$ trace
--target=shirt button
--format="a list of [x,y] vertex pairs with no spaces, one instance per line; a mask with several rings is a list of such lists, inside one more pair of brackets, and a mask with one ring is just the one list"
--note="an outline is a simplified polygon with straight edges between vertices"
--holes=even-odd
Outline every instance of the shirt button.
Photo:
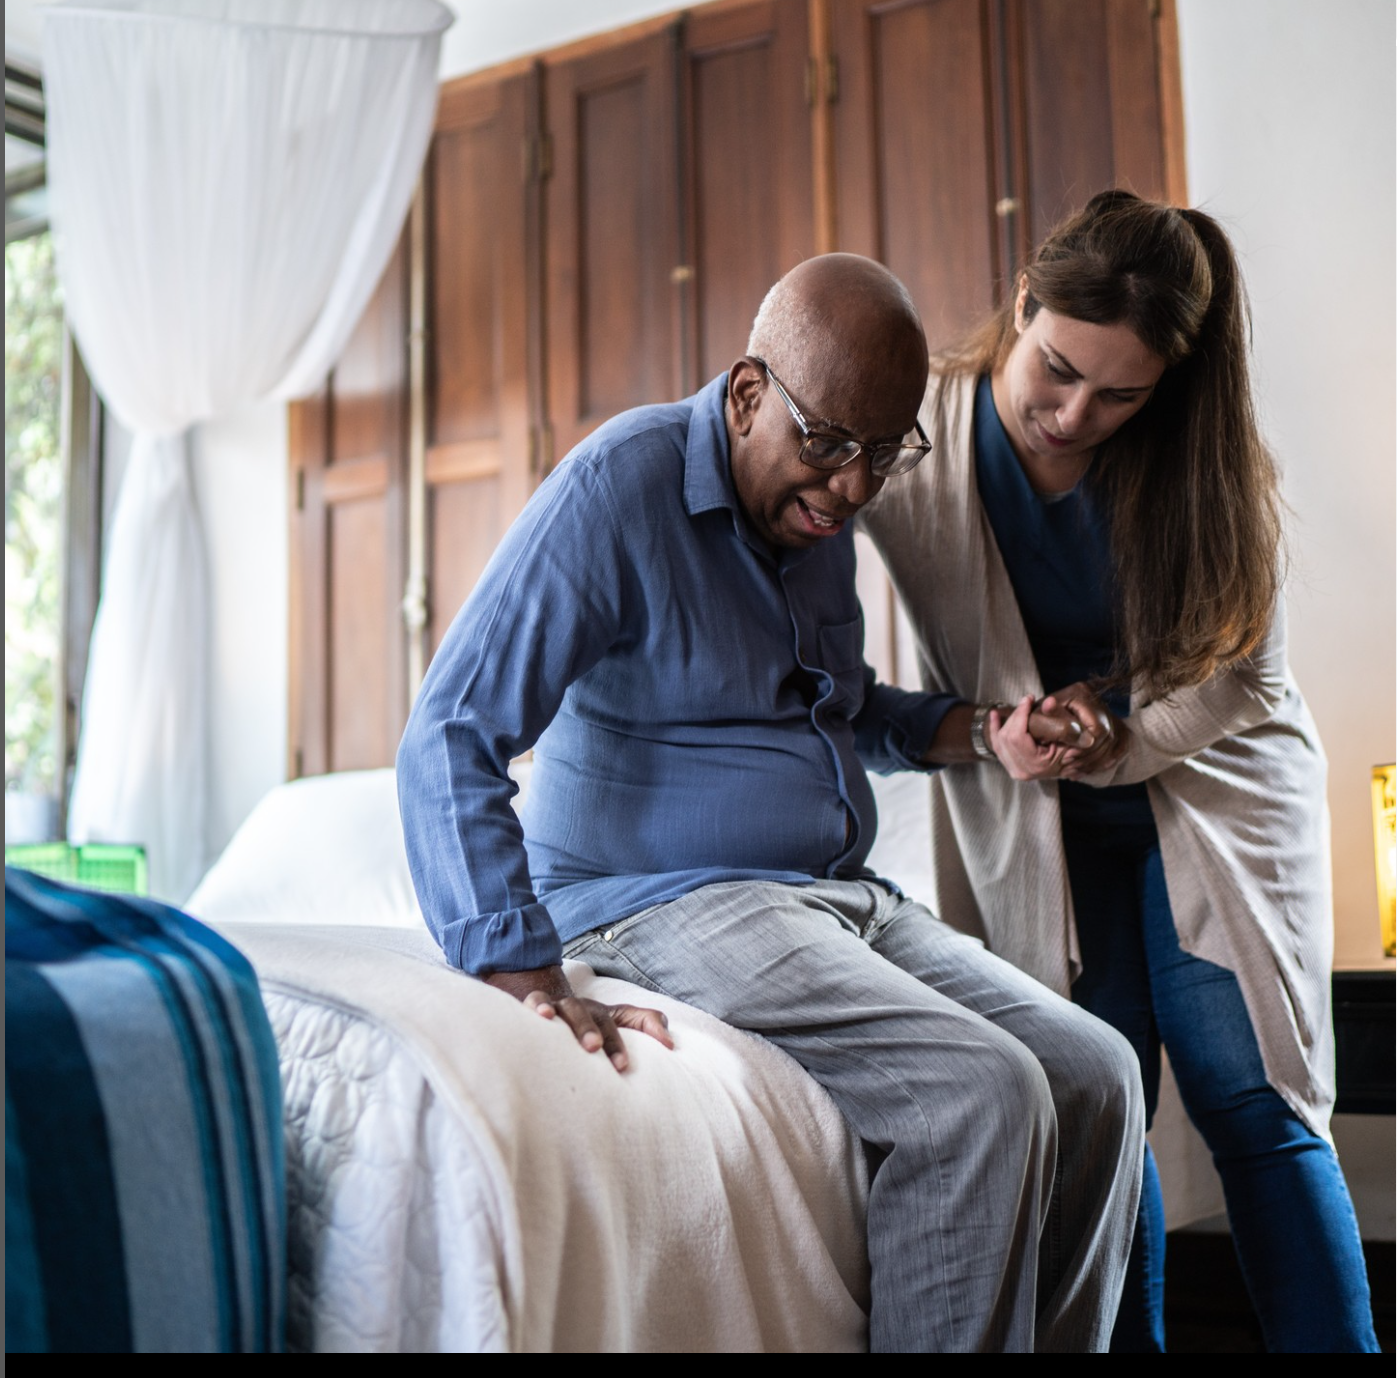
[[607,929],[603,935],[603,940],[607,942],[611,942],[614,934],[614,929]]

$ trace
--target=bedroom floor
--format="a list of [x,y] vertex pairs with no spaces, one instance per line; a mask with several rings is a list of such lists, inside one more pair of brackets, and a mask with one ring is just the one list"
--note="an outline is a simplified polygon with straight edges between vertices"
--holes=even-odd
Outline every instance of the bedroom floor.
[[[1242,1280],[1229,1235],[1178,1231],[1168,1235],[1165,1307],[1166,1331],[1170,1353],[1264,1353],[1260,1329]],[[1394,1353],[1394,1243],[1365,1241],[1364,1246],[1374,1307],[1375,1330],[1383,1352]]]

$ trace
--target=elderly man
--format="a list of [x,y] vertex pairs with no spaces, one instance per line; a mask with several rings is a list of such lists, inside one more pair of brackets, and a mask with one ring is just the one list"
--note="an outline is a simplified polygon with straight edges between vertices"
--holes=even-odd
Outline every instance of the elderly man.
[[[1135,1057],[1120,1036],[993,956],[864,867],[877,823],[865,766],[884,772],[973,759],[970,704],[878,684],[864,662],[850,517],[927,450],[915,418],[927,376],[927,343],[903,286],[870,259],[832,254],[802,263],[767,295],[744,357],[692,398],[617,416],[576,449],[537,492],[499,549],[434,659],[398,754],[400,800],[413,875],[425,915],[450,961],[572,1028],[582,1046],[627,1066],[618,1026],[669,1039],[657,1012],[577,999],[561,970],[563,954],[701,1008],[779,1044],[825,1087],[879,1162],[870,1189],[871,1347],[884,1351],[1099,1350],[1110,1334],[1138,1198],[1143,1118]],[[521,830],[510,807],[509,759],[533,745],[534,769]]]

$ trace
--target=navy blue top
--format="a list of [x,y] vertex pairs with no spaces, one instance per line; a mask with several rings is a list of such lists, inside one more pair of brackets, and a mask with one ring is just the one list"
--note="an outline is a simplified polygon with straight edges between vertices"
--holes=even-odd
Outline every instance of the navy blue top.
[[[752,532],[731,486],[724,375],[682,402],[636,409],[610,421],[575,449],[538,490],[507,534],[431,663],[397,756],[400,804],[413,880],[427,921],[451,962],[475,974],[542,967],[561,960],[561,941],[707,884],[744,878],[806,884],[818,877],[860,877],[876,832],[876,811],[864,765],[883,772],[917,767],[955,696],[912,693],[876,683],[865,661],[851,528],[808,549],[772,551]],[[509,760],[532,746],[535,759],[520,826],[510,806]]]
[[[1113,571],[1107,515],[1097,507],[1085,482],[1065,494],[1046,497],[1033,490],[1018,460],[994,402],[990,377],[984,376],[977,385],[974,408],[975,463],[978,491],[1009,575],[1044,688],[1047,692],[1110,673],[1117,651]],[[1065,816],[1122,823],[1153,821],[1144,784],[1101,789],[1065,780],[1059,786]],[[1104,695],[1110,709],[1120,717],[1129,715],[1129,695],[1118,691]]]

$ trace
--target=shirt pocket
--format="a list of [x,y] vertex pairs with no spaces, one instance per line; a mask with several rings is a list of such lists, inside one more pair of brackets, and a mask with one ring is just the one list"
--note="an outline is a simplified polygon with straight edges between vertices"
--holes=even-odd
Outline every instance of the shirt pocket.
[[822,709],[852,719],[862,705],[864,690],[864,664],[863,660],[864,620],[861,612],[853,621],[820,627],[817,632],[819,663],[816,668],[829,683],[817,706]]

